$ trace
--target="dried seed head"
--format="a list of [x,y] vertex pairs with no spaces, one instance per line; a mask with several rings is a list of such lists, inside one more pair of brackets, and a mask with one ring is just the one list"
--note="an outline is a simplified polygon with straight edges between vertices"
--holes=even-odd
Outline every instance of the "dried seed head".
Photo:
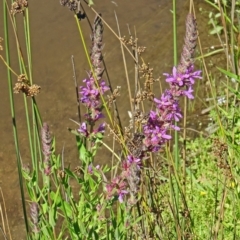
[[45,157],[45,158],[49,157],[50,154],[51,156],[51,146],[52,140],[48,124],[47,123],[43,123],[43,126],[41,130],[41,136],[43,149],[43,153]]
[[29,7],[28,6],[28,1],[26,0],[16,0],[16,1],[12,3],[11,8],[11,14],[16,15],[14,14],[20,13],[24,13],[25,8]]
[[69,0],[60,0],[60,5],[65,6],[68,4]]
[[146,47],[143,46],[139,46],[137,49],[139,55],[140,55],[145,52],[146,48]]
[[126,143],[128,150],[131,154],[133,157],[138,158],[142,158],[143,156],[143,143],[144,135],[141,133],[134,133],[132,139],[131,139]]
[[102,57],[102,52],[103,46],[102,48],[103,30],[103,24],[101,18],[98,16],[96,16],[94,21],[93,28],[92,41],[92,45],[91,54],[90,54],[93,66],[94,72],[97,78],[97,80],[100,80],[102,77],[104,70],[102,66],[103,56]]
[[160,80],[158,79],[160,78],[154,79],[153,74],[153,68],[150,68],[150,64],[149,63],[147,64],[143,63],[139,68],[139,72],[141,73],[141,78],[145,78],[144,87],[144,89],[141,94],[143,96],[140,98],[145,99],[147,99],[151,101],[153,100],[154,96],[152,88],[153,83]]
[[114,89],[111,95],[107,95],[108,99],[108,104],[110,108],[112,104],[116,101],[117,97],[119,97],[120,96],[120,92],[121,86],[116,86],[118,87]]
[[38,203],[34,202],[30,205],[30,215],[32,220],[33,226],[33,232],[38,232],[40,231],[38,226],[39,222],[39,210]]
[[186,31],[183,48],[179,65],[178,64],[177,69],[178,73],[185,73],[188,68],[193,64],[194,60],[194,54],[197,42],[197,25],[193,15],[192,14],[188,14],[186,21]]
[[60,5],[65,6],[67,6],[68,7],[70,11],[76,11],[78,8],[78,4],[76,0],[60,0]]
[[22,171],[27,175],[30,175],[31,171],[30,166],[28,163],[27,165],[23,165],[22,167]]
[[33,84],[33,85],[29,87],[27,94],[27,96],[34,97],[32,96],[37,96],[40,92],[41,87],[39,85]]
[[141,174],[141,170],[138,165],[134,163],[133,165],[132,163],[129,169],[129,175],[126,177],[128,182],[131,194],[135,195],[138,191],[140,187],[141,180],[140,178]]
[[25,75],[25,74],[22,74],[18,76],[18,81],[15,85],[13,89],[14,91],[14,93],[18,93],[22,92],[26,94],[28,96],[32,97],[37,95],[40,91],[41,87],[35,84],[34,83],[31,87],[29,80],[28,81]]
[[78,5],[77,1],[73,0],[69,0],[68,5],[69,10],[72,11],[76,11],[78,7]]
[[43,165],[44,163],[44,174],[48,176],[51,172],[51,166],[50,157],[52,152],[51,143],[52,145],[52,140],[48,124],[47,123],[43,123],[43,126],[41,130],[42,150],[43,149],[44,160]]

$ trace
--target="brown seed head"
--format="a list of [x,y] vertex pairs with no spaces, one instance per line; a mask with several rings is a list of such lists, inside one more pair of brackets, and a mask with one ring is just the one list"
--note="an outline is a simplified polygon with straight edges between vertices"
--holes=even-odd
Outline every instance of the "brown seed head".
[[11,8],[11,14],[15,15],[15,14],[19,13],[23,13],[28,6],[28,1],[26,0],[16,0],[16,1],[12,3]]
[[97,80],[100,80],[102,77],[104,70],[102,66],[103,56],[102,57],[102,52],[103,46],[102,48],[103,30],[103,24],[101,18],[98,16],[96,16],[94,22],[93,26],[92,43],[91,54],[90,54],[93,67],[94,71],[95,76],[96,74]]
[[180,73],[185,73],[188,68],[193,64],[194,60],[194,54],[197,42],[197,26],[196,21],[193,15],[192,14],[188,14],[187,16],[186,23],[186,31],[183,48],[179,65],[177,67],[177,71]]

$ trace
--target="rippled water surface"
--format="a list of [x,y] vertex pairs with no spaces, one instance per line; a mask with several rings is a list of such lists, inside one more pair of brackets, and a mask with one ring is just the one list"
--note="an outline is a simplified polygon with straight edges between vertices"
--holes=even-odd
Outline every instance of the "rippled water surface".
[[[66,164],[76,164],[77,158],[74,137],[67,131],[67,127],[76,127],[68,118],[77,119],[77,113],[75,91],[72,76],[71,55],[74,55],[77,73],[78,83],[87,76],[86,71],[88,67],[73,14],[67,8],[60,6],[58,0],[43,0],[39,1],[29,1],[33,71],[34,82],[42,87],[41,94],[36,98],[39,105],[43,120],[50,124],[51,130],[56,137],[58,153],[62,152],[63,145]],[[128,24],[133,34],[135,25],[140,45],[145,46],[147,50],[144,56],[146,62],[150,62],[156,77],[169,70],[173,62],[172,49],[172,27],[171,0],[140,0],[136,1],[122,0],[111,1],[105,0],[96,0],[95,8],[116,32],[117,31],[114,11],[116,11],[121,29],[121,34],[128,36]],[[14,239],[24,239],[24,229],[16,163],[10,113],[8,92],[5,67],[0,62],[0,87],[1,91],[0,112],[0,130],[1,134],[0,143],[0,185],[4,194],[9,221],[12,233]],[[104,39],[105,46],[103,51],[109,74],[114,87],[121,86],[121,96],[119,99],[121,116],[125,122],[128,118],[126,112],[130,109],[129,105],[126,82],[121,53],[118,41],[105,26]],[[21,155],[25,165],[30,161],[23,100],[21,94],[15,96],[16,118],[19,130]],[[187,1],[177,0],[177,16],[179,39],[179,44],[182,45],[185,29],[184,23],[188,7]],[[10,30],[11,40],[11,60],[13,69],[18,73],[16,50],[12,30]],[[90,30],[86,19],[80,22],[88,45],[90,47]],[[20,43],[24,44],[22,33],[22,16],[17,14],[16,18],[19,23],[19,31]],[[133,62],[129,59],[128,69],[132,83],[134,70]],[[86,7],[90,20],[94,20],[94,14]],[[3,22],[0,20],[0,36],[4,37],[3,30]],[[108,154],[98,161],[108,162]],[[2,19],[2,8],[0,14]]]

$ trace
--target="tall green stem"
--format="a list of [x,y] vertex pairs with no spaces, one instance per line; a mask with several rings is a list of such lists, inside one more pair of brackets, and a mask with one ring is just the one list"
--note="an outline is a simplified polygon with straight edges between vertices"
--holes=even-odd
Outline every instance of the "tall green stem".
[[[173,0],[173,38],[174,60],[174,66],[177,66],[177,31],[176,14],[176,0]],[[178,131],[174,131],[174,156],[175,162],[176,174],[180,173],[179,172],[179,159],[178,142]],[[175,195],[177,197],[175,198],[176,208],[176,217],[178,218],[179,200],[179,188],[177,182],[176,185]],[[177,122],[175,122],[175,125],[177,125]]]
[[[24,96],[25,107],[26,113],[27,125],[28,133],[30,148],[32,163],[36,172],[36,180],[38,183],[38,165],[37,154],[38,148],[36,145],[36,138],[39,136],[36,136],[36,131],[34,128],[38,126],[37,121],[37,119],[35,109],[36,109],[34,105],[37,103],[32,99],[31,103],[32,113],[32,127],[31,129],[30,121],[29,112],[26,100],[26,96]],[[30,29],[29,14],[28,9],[25,9],[24,16],[23,21],[24,19],[24,29],[26,48],[27,53],[28,69],[28,77],[31,85],[33,84],[32,69],[32,60],[30,36]]]
[[[17,164],[19,180],[21,196],[25,225],[27,233],[29,232],[29,228],[28,225],[26,208],[24,194],[23,184],[22,171],[20,153],[19,149],[18,136],[16,122],[14,106],[14,102],[12,88],[12,80],[11,73],[9,68],[7,68],[8,85],[9,89],[10,106],[11,112],[12,124],[13,128],[13,132],[15,147],[17,160]],[[7,8],[6,3],[7,2],[3,1],[3,7],[4,27],[4,32],[6,55],[6,61],[9,66],[10,64],[9,43],[8,27],[7,12]]]

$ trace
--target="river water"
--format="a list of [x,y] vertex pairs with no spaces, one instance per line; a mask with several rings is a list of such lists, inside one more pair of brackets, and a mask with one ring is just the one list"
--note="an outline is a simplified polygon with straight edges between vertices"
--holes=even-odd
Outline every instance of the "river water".
[[[58,153],[64,147],[64,153],[66,165],[76,161],[77,157],[74,137],[67,131],[67,127],[77,127],[69,119],[77,120],[77,111],[75,91],[72,75],[71,55],[74,55],[75,60],[78,83],[87,76],[86,71],[89,67],[86,60],[73,14],[66,7],[62,7],[58,1],[40,0],[42,1],[29,1],[33,73],[34,82],[42,87],[41,93],[36,97],[43,120],[49,123],[52,132],[56,138]],[[171,0],[140,0],[136,1],[120,0],[113,1],[107,0],[96,0],[94,8],[98,11],[114,30],[117,31],[114,10],[117,14],[122,34],[128,36],[128,23],[133,34],[135,25],[140,46],[146,46],[145,62],[150,62],[156,77],[160,76],[164,72],[169,72],[173,64],[172,27]],[[0,90],[2,88],[0,106],[0,130],[1,134],[0,141],[0,187],[2,188],[6,204],[10,228],[14,239],[25,239],[24,227],[19,188],[11,121],[9,100],[5,66],[0,62]],[[125,76],[119,42],[105,26],[104,37],[105,46],[103,51],[109,74],[114,88],[121,85],[121,96],[118,100],[122,119],[127,122],[128,116],[126,112],[130,110]],[[16,118],[20,139],[20,146],[21,154],[24,164],[31,162],[30,160],[24,108],[22,95],[15,95]],[[188,11],[188,1],[177,0],[177,17],[179,40],[179,47],[182,43],[185,30],[185,18]],[[12,30],[10,30],[11,58],[12,68],[18,73],[15,43]],[[91,46],[90,37],[91,32],[86,19],[81,21],[84,35],[89,47]],[[22,17],[19,13],[16,17],[19,27],[20,44],[24,44],[22,32]],[[133,83],[134,66],[132,60],[127,56],[129,73]],[[85,6],[89,18],[93,21],[94,13]],[[4,37],[2,21],[0,21],[0,37]],[[106,155],[102,162],[108,162],[108,155]],[[2,19],[2,4],[0,10],[0,15]],[[1,233],[0,239],[3,239]]]

